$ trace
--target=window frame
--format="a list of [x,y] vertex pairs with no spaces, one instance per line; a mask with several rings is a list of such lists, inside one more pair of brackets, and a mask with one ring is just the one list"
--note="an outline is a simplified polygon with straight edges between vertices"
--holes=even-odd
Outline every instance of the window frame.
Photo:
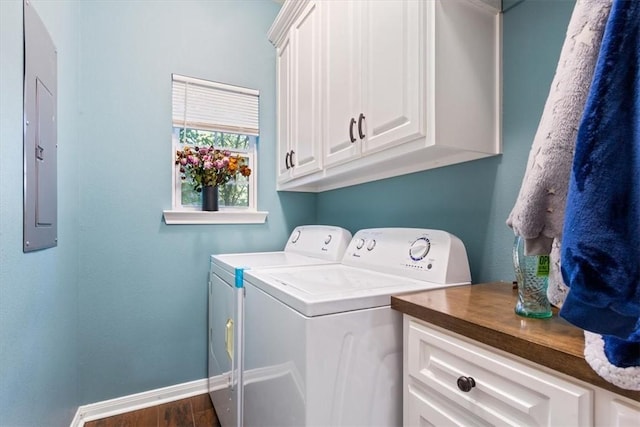
[[[212,130],[224,133],[238,133],[248,135],[252,139],[248,150],[240,150],[228,149],[234,153],[240,153],[243,157],[247,157],[252,172],[248,179],[249,183],[248,206],[220,206],[220,210],[213,212],[203,211],[196,205],[182,205],[182,181],[179,166],[175,164],[176,150],[183,145],[177,139],[177,133],[175,129],[180,127],[176,124],[172,113],[171,151],[172,183],[172,198],[171,203],[172,209],[163,211],[165,223],[169,225],[176,224],[230,224],[253,223],[265,223],[268,212],[257,210],[258,196],[258,155],[257,150],[259,138],[259,130],[257,135],[249,133],[235,132],[227,130]],[[172,111],[174,106],[173,87],[176,76],[181,81],[185,79],[208,85],[215,88],[227,89],[231,87],[247,92],[253,92],[259,101],[259,92],[254,90],[172,74]],[[198,129],[194,127],[189,128],[211,132],[211,129]],[[224,150],[229,148],[220,147]]]

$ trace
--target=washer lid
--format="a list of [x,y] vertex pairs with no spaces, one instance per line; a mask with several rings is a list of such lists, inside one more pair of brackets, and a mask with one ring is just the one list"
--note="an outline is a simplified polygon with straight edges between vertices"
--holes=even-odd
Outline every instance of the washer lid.
[[389,305],[391,295],[439,288],[452,285],[444,285],[411,279],[338,264],[319,266],[306,266],[255,271],[247,271],[245,275],[245,285],[252,285],[269,294],[304,315],[310,317]]
[[235,268],[257,269],[262,268],[327,264],[335,262],[289,252],[277,251],[275,252],[241,253],[233,254],[211,255],[211,261],[212,267],[221,269],[231,274],[235,274]]

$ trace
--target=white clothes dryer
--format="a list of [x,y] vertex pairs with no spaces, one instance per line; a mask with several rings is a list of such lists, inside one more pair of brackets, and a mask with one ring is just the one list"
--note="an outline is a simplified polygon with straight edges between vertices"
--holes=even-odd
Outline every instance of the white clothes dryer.
[[245,316],[244,405],[244,425],[265,427],[338,426],[402,426],[402,315],[390,308],[390,295],[471,283],[466,249],[460,239],[444,231],[421,229],[385,228],[362,230],[356,233],[348,247],[341,264],[291,267],[245,272],[244,279],[246,298]]
[[208,339],[208,389],[218,417],[223,427],[233,427],[242,425],[242,402],[241,371],[238,371],[242,362],[242,288],[236,288],[236,269],[245,270],[256,270],[287,266],[318,265],[333,263],[339,263],[351,239],[351,233],[343,228],[323,225],[308,225],[296,227],[292,232],[283,251],[211,255],[209,280]]

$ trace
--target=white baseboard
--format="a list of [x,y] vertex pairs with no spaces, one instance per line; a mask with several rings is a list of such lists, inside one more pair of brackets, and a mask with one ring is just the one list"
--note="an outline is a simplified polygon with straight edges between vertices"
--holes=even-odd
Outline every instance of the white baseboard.
[[206,393],[208,392],[208,381],[206,378],[185,383],[139,393],[85,405],[79,407],[69,427],[83,427],[85,422],[103,418],[145,408]]

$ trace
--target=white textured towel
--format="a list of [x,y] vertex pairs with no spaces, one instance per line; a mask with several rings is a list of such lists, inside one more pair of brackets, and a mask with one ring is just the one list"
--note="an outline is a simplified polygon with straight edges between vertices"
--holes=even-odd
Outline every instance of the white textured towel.
[[640,367],[636,366],[624,368],[618,367],[610,363],[604,352],[604,342],[601,335],[585,331],[585,344],[584,355],[587,362],[596,373],[611,383],[621,388],[640,391]]
[[561,239],[570,172],[573,159],[577,131],[590,87],[605,25],[610,12],[611,0],[578,0],[573,11],[555,74],[538,128],[529,155],[526,171],[517,200],[507,220],[507,224],[516,234],[525,238],[525,255],[547,255],[551,253],[553,239]]

